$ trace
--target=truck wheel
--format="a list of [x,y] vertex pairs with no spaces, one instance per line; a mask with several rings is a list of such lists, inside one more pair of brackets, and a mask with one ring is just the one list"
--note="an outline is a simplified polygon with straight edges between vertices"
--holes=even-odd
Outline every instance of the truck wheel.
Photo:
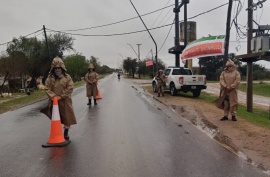
[[201,93],[201,90],[199,89],[195,90],[191,93],[193,93],[193,97],[199,97]]
[[152,85],[153,92],[157,92],[157,87],[156,82],[153,82]]
[[171,84],[170,87],[170,92],[171,96],[173,96],[177,95],[177,91],[174,84]]

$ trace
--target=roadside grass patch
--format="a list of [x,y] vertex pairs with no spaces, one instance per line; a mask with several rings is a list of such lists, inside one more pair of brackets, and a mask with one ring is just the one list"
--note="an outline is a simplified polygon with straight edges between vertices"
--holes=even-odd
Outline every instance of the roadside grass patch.
[[[256,125],[264,127],[270,129],[270,120],[269,118],[270,114],[270,110],[268,111],[253,108],[253,112],[251,113],[246,111],[246,106],[242,105],[239,104],[237,112],[237,117],[243,118],[244,119]],[[194,98],[195,99],[201,100],[209,104],[214,104],[214,102],[218,97],[203,93],[201,93],[201,94],[198,98]],[[182,93],[180,92],[179,96],[193,98],[193,97],[191,92],[186,93]],[[153,93],[152,88],[151,86],[144,86],[143,88],[147,91],[151,93]]]
[[31,95],[26,95],[26,93],[21,94],[17,94],[13,95],[13,97],[18,96],[18,98],[12,99],[12,98],[8,101],[4,102],[0,104],[0,113],[7,112],[5,111],[11,110],[15,108],[17,108],[17,106],[22,106],[30,104],[43,99],[47,98],[47,96],[44,90],[39,90],[37,91],[31,92]]
[[[270,120],[269,115],[270,117],[270,112],[260,109],[253,108],[253,112],[251,113],[246,111],[247,109],[247,107],[243,105],[239,104],[238,107],[237,113],[236,117],[240,117],[254,124],[265,127],[269,129],[270,129]],[[215,101],[218,97],[210,95],[203,93],[202,93],[199,98],[209,103],[214,104],[214,99]]]
[[[41,100],[48,98],[45,92],[45,90],[38,90],[30,93],[32,94],[28,96],[26,93],[14,93],[12,97],[10,99],[9,97],[5,98],[1,98],[2,100],[6,99],[6,101],[2,103],[0,103],[0,114],[8,111],[11,110],[34,103]],[[78,82],[74,82],[74,87],[78,87],[84,85],[86,81],[82,80]],[[100,79],[101,77],[103,78],[105,76],[101,76]]]
[[[258,83],[253,83],[253,93],[257,95],[265,96],[270,97],[270,84],[262,82]],[[239,90],[244,91],[242,92],[246,92],[247,86],[247,84],[240,84],[239,86]]]

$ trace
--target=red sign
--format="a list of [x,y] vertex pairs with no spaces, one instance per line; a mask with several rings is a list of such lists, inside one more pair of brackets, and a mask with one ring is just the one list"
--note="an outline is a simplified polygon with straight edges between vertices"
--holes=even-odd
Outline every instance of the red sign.
[[223,54],[223,42],[211,42],[213,43],[200,44],[183,51],[183,52],[181,57],[183,61],[183,59],[187,59],[195,57],[214,55],[219,55]]
[[153,65],[153,61],[149,60],[151,61],[147,61],[146,64],[146,66],[150,66]]

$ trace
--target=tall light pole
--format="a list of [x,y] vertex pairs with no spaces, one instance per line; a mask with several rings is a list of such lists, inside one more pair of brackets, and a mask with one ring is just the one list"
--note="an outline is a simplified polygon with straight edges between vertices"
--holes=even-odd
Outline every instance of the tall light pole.
[[158,70],[158,64],[157,60],[158,58],[158,54],[157,45],[154,39],[149,30],[145,24],[137,10],[131,0],[130,1],[136,12],[140,18],[145,27],[153,41],[155,45],[156,50],[156,54],[155,58],[156,62],[156,73]]
[[141,44],[135,44],[138,45],[138,59],[140,62],[140,45],[143,45]]

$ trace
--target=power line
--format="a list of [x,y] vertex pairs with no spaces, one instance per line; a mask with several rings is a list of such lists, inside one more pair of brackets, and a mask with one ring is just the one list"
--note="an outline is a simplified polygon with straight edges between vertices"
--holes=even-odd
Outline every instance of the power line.
[[[50,31],[53,32],[62,33],[64,34],[77,36],[92,37],[105,37],[118,36],[132,34],[143,32],[148,30],[142,30],[130,32],[123,33],[107,34],[96,35],[88,34],[71,33],[66,32],[57,30],[50,29],[46,28],[50,33]],[[227,3],[224,4],[219,6],[204,12],[198,14],[187,19],[193,19],[197,17],[205,14],[222,7],[225,5],[229,4]],[[172,25],[174,24],[169,23],[171,24],[168,24],[164,25],[149,29],[149,30],[153,30],[165,27]],[[181,20],[180,22],[182,22]]]
[[[161,15],[163,13],[164,9],[162,9],[162,10],[154,21],[150,27],[151,28],[152,28],[158,19]],[[165,5],[166,8],[167,6],[170,1],[171,0],[168,0],[166,4]],[[143,39],[147,33],[145,33],[141,39],[142,42],[143,40]],[[158,23],[157,27],[159,25]]]
[[168,38],[169,35],[173,26],[175,19],[174,19],[169,31],[162,45],[158,51],[159,52],[163,47]]
[[[38,33],[38,32],[43,30],[44,29],[39,29],[41,30],[38,30],[34,32],[27,35],[21,37],[27,37],[33,34]],[[0,46],[3,45],[5,45],[13,41],[10,41],[5,43],[0,44]],[[39,35],[40,35],[40,34],[39,33]],[[36,34],[36,36],[37,36],[37,35]]]
[[[204,14],[208,13],[212,11],[222,7],[228,4],[229,3],[224,3],[226,4],[223,4],[219,6],[209,10],[205,12],[201,13],[187,19],[192,19]],[[167,40],[172,28],[172,27],[174,24],[175,18],[174,20],[166,37],[163,43],[158,52],[162,49],[164,45]],[[184,20],[180,21],[180,22],[184,22],[182,21]]]
[[[103,27],[109,26],[121,23],[132,20],[138,18],[139,18],[139,16],[135,16],[137,17],[134,17],[127,19],[111,23],[97,26],[86,28],[77,29],[71,30],[59,30],[62,31],[67,31],[65,32],[72,31],[80,31],[92,29]],[[142,16],[150,15],[151,14],[157,12],[161,10],[163,10],[170,7],[174,6],[174,4],[167,6],[163,8],[158,9],[154,11],[141,15]]]
[[[147,30],[142,30],[133,32],[121,33],[117,34],[99,35],[92,35],[80,34],[68,33],[61,31],[59,31],[45,28],[48,30],[52,32],[64,33],[65,34],[79,36],[83,36],[102,37],[117,36],[124,35],[133,34],[146,31]],[[187,19],[192,19],[202,15],[208,13],[221,7],[228,4],[229,3],[226,3],[219,6],[202,13],[201,13]],[[168,25],[164,25],[157,27],[149,29],[150,30],[158,29],[161,28],[169,26],[174,24],[166,24]],[[42,29],[36,31],[21,37],[27,37],[33,34],[38,33],[38,32],[44,30]],[[162,9],[165,9],[163,8],[160,9],[155,11],[142,15],[143,16],[153,13]],[[130,20],[139,17],[135,17],[125,20],[121,21],[121,22]],[[5,45],[13,41],[10,41],[5,43],[0,44],[0,46],[3,45]],[[95,27],[91,27],[94,28],[100,27],[103,26],[108,26],[109,24],[105,25],[103,25]],[[119,22],[112,23],[110,24],[120,23],[120,20]],[[171,27],[168,34],[172,31],[171,30],[172,27]],[[165,7],[167,8],[173,6],[171,5],[169,6]],[[168,37],[168,35],[167,36],[165,40],[166,41]],[[37,36],[41,34],[36,35]],[[163,43],[162,47],[164,45]],[[160,49],[161,51],[161,48]]]
[[[61,31],[54,30],[46,28],[50,33],[50,31],[54,32],[66,34],[71,35],[78,36],[93,37],[103,37],[118,36],[132,34],[143,32],[148,30],[141,30],[132,32],[120,33],[110,34],[94,35],[85,34],[69,33]],[[172,24],[169,24],[165,25],[149,29],[150,30],[152,30],[165,27],[170,25]]]
[[226,4],[223,4],[214,8],[204,12],[198,14],[192,17],[191,17],[187,19],[192,19],[204,14],[205,14],[217,9],[226,5],[228,5],[228,3],[224,3]]
[[[170,11],[168,11],[166,15],[164,17],[158,24],[157,26],[159,26],[168,15]],[[170,18],[171,20],[171,17],[175,14],[172,13],[169,18],[167,18],[163,24],[163,25],[169,21]],[[153,37],[158,31],[157,29],[153,34]],[[141,43],[146,40],[147,39],[143,39],[141,42]],[[149,37],[148,38],[149,40]]]

